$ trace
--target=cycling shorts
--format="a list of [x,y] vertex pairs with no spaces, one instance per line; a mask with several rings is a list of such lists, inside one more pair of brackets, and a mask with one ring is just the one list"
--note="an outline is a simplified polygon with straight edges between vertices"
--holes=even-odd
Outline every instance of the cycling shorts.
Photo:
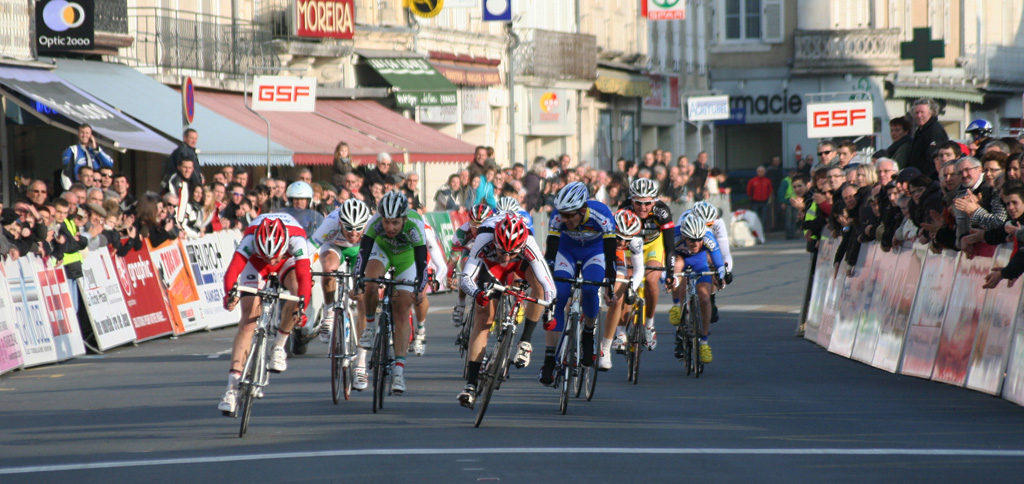
[[664,245],[663,240],[664,234],[660,234],[653,240],[644,244],[643,248],[645,265],[651,265],[650,262],[656,262],[659,264],[664,264],[665,258]]
[[[385,271],[391,267],[395,267],[395,272],[394,279],[401,280],[415,281],[417,277],[415,262],[414,251],[410,250],[397,254],[392,254],[388,251],[382,248],[375,242],[368,258],[369,261],[377,260],[383,264]],[[410,292],[414,292],[414,287],[410,285],[396,285],[395,288],[402,291]]]
[[332,252],[337,256],[342,264],[342,267],[354,267],[359,254],[360,246],[342,247],[331,243],[327,243],[320,247],[319,254],[320,260],[323,260],[327,252]]

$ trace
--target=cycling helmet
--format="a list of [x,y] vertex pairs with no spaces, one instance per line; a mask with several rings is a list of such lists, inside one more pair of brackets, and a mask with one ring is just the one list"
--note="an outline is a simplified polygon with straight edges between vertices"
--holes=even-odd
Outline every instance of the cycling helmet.
[[370,209],[362,201],[352,198],[344,201],[339,209],[339,220],[343,226],[348,230],[355,230],[362,231],[371,216]]
[[651,179],[639,178],[630,183],[629,193],[631,198],[652,198],[657,196],[659,186],[657,181]]
[[314,193],[312,187],[307,183],[303,181],[296,181],[289,185],[286,191],[286,198],[293,199],[291,198],[300,199],[312,199]]
[[479,226],[485,220],[493,215],[493,211],[487,204],[477,204],[470,211],[470,224],[473,226]]
[[515,198],[510,197],[502,197],[498,200],[496,205],[499,212],[510,212],[514,213],[519,211],[521,208],[518,202]]
[[529,237],[529,230],[521,217],[515,214],[507,213],[495,226],[494,236],[495,242],[499,249],[507,253],[515,253],[521,250],[525,245]]
[[978,119],[971,122],[965,130],[966,133],[971,134],[974,140],[990,135],[994,130],[994,129],[991,123],[984,119]]
[[706,201],[700,201],[695,204],[692,209],[692,212],[702,219],[707,223],[713,223],[718,217],[718,210],[710,203]]
[[633,211],[626,209],[620,209],[615,214],[616,235],[620,238],[627,239],[637,236],[640,232],[642,228],[642,223],[638,216]]
[[589,196],[589,191],[586,185],[582,182],[577,181],[568,184],[561,189],[557,194],[555,198],[554,203],[556,210],[562,212],[570,212],[578,210],[584,206]]
[[287,229],[281,219],[277,218],[265,218],[260,223],[256,229],[254,235],[254,247],[257,254],[269,260],[284,254],[287,245],[288,233]]
[[680,230],[680,235],[686,239],[697,240],[702,240],[706,233],[707,228],[703,219],[691,212],[683,221]]
[[388,219],[397,219],[405,216],[409,210],[409,206],[408,199],[402,191],[398,190],[393,190],[384,194],[378,205],[378,211],[383,218]]

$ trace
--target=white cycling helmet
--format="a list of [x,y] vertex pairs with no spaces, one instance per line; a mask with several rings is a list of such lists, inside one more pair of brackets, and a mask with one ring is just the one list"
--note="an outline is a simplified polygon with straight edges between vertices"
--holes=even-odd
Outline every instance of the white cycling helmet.
[[297,181],[289,185],[286,191],[286,198],[293,199],[312,199],[314,193],[312,187],[307,183],[303,181]]
[[692,212],[683,220],[680,230],[680,233],[682,237],[693,240],[702,240],[706,233],[707,229],[704,220]]
[[629,193],[631,198],[652,198],[657,196],[659,186],[657,181],[651,179],[639,178],[630,183]]
[[345,200],[339,209],[339,220],[344,227],[348,230],[353,230],[362,231],[371,216],[371,212],[364,202],[353,198]]
[[502,212],[506,212],[515,213],[521,210],[521,206],[515,198],[510,197],[502,197],[496,202],[497,211]]
[[692,209],[692,212],[702,219],[707,223],[710,223],[714,221],[718,218],[718,210],[710,203],[706,201],[700,201],[695,204]]
[[576,181],[564,186],[557,194],[554,201],[555,209],[561,212],[570,212],[578,210],[584,206],[589,196],[589,190],[583,182]]
[[621,238],[628,239],[636,236],[640,234],[642,227],[642,223],[638,216],[633,211],[626,209],[621,209],[616,212],[614,216],[616,228],[616,234]]
[[378,211],[383,218],[390,219],[397,219],[405,216],[409,210],[409,206],[408,199],[402,191],[398,190],[393,190],[388,192],[383,196],[378,205]]

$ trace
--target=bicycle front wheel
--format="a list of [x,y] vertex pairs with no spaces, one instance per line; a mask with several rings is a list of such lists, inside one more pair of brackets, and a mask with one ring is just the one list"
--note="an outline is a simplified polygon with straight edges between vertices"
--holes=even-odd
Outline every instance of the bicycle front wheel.
[[348,400],[348,395],[346,388],[346,368],[344,368],[345,341],[344,340],[346,331],[345,322],[345,314],[342,308],[337,308],[334,310],[335,322],[335,328],[332,329],[330,346],[329,351],[329,358],[331,370],[331,378],[332,400],[334,404],[338,404],[341,399]]
[[266,358],[266,334],[262,331],[257,331],[250,350],[248,363],[245,368],[238,387],[238,396],[240,400],[237,404],[241,419],[239,433],[239,438],[243,438],[247,431],[251,413],[252,407],[261,377],[261,368],[265,372]]
[[382,313],[374,341],[372,361],[374,386],[373,403],[373,411],[374,413],[383,408],[383,402],[386,390],[387,360],[387,348],[388,344],[387,325],[385,320],[386,316]]
[[692,297],[690,303],[690,317],[693,330],[691,338],[690,350],[693,363],[694,375],[698,379],[703,372],[703,364],[700,358],[699,344],[702,332],[703,322],[701,311],[696,297]]
[[498,387],[507,367],[512,337],[511,332],[503,332],[499,342],[493,349],[491,353],[487,358],[487,365],[480,374],[478,396],[476,404],[477,410],[474,426],[479,427],[486,412],[492,394]]
[[636,311],[632,317],[631,322],[633,326],[633,331],[630,337],[631,341],[630,355],[632,359],[632,363],[630,367],[631,372],[629,377],[635,385],[639,382],[639,371],[642,353],[646,344],[645,337],[645,322],[644,318],[645,310],[645,302],[641,298],[636,305]]

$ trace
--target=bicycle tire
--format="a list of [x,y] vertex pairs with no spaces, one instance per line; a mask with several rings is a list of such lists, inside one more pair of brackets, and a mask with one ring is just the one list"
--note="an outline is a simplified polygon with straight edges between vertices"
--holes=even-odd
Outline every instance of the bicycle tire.
[[627,382],[631,382],[633,378],[634,368],[636,361],[635,353],[637,349],[637,339],[635,334],[636,326],[635,322],[636,308],[632,306],[627,320],[625,331],[627,339],[623,354],[626,361],[627,369]]
[[646,344],[644,331],[645,327],[644,313],[645,309],[645,300],[639,299],[636,312],[633,316],[634,336],[633,360],[631,370],[632,371],[631,378],[634,385],[638,384],[639,376],[639,372],[641,357],[643,351]]
[[576,358],[575,352],[576,344],[573,340],[573,336],[572,332],[567,332],[565,340],[565,346],[561,368],[562,390],[562,398],[560,402],[561,408],[561,414],[566,415],[570,394],[575,388],[572,364]]
[[492,353],[488,359],[487,366],[481,373],[482,392],[478,392],[477,406],[477,412],[474,423],[474,427],[479,427],[487,410],[491,396],[497,388],[507,366],[509,349],[512,338],[511,332],[506,332],[502,334],[502,341],[493,348]]
[[382,313],[380,317],[381,319],[378,323],[378,328],[374,340],[372,360],[374,385],[373,404],[373,412],[377,413],[378,409],[383,409],[385,374],[385,368],[387,364],[387,331],[387,327],[383,320],[386,316]]
[[567,324],[572,320],[572,343],[569,348],[572,350],[569,360],[570,364],[570,373],[572,388],[574,394],[574,398],[579,398],[582,392],[582,379],[580,373],[582,366],[580,361],[582,320],[581,321],[582,314],[574,311],[571,311],[567,319]]
[[348,400],[348,395],[345,389],[346,372],[343,366],[345,350],[344,348],[345,326],[345,314],[343,308],[335,308],[335,326],[331,332],[330,344],[328,358],[329,356],[331,371],[331,381],[332,401],[336,406],[341,399]]
[[701,336],[703,323],[701,311],[696,296],[690,300],[691,309],[690,312],[693,325],[692,345],[691,346],[695,377],[698,379],[703,372],[703,364],[700,359],[699,342]]
[[[470,307],[468,313],[464,314],[461,328],[458,334],[456,343],[459,346],[460,356],[465,358],[468,353],[468,348],[472,332],[472,326],[475,315],[475,303],[469,302]],[[464,366],[464,373],[463,378],[466,378],[466,369]]]
[[265,345],[266,339],[265,331],[261,330],[257,330],[249,354],[250,360],[240,380],[240,381],[249,383],[239,383],[238,389],[238,393],[241,398],[238,410],[241,414],[239,433],[239,438],[243,438],[247,431],[251,415],[252,408],[255,398],[256,386],[259,379],[259,367],[266,364],[264,360],[266,351]]
[[[596,389],[596,385],[598,374],[598,361],[594,360],[590,366],[583,367],[581,376],[584,396],[587,401],[592,401]],[[601,329],[603,325],[602,320],[603,317],[600,313],[595,325],[594,332],[595,336],[593,346],[594,355],[600,355],[600,347],[598,343],[597,335],[603,334]]]
[[[359,351],[358,340],[354,323],[349,317],[346,325],[348,337],[345,344],[345,353],[348,364],[345,368],[344,374],[345,380],[345,399],[349,401],[355,378],[356,357]],[[346,315],[349,313],[346,310]]]

